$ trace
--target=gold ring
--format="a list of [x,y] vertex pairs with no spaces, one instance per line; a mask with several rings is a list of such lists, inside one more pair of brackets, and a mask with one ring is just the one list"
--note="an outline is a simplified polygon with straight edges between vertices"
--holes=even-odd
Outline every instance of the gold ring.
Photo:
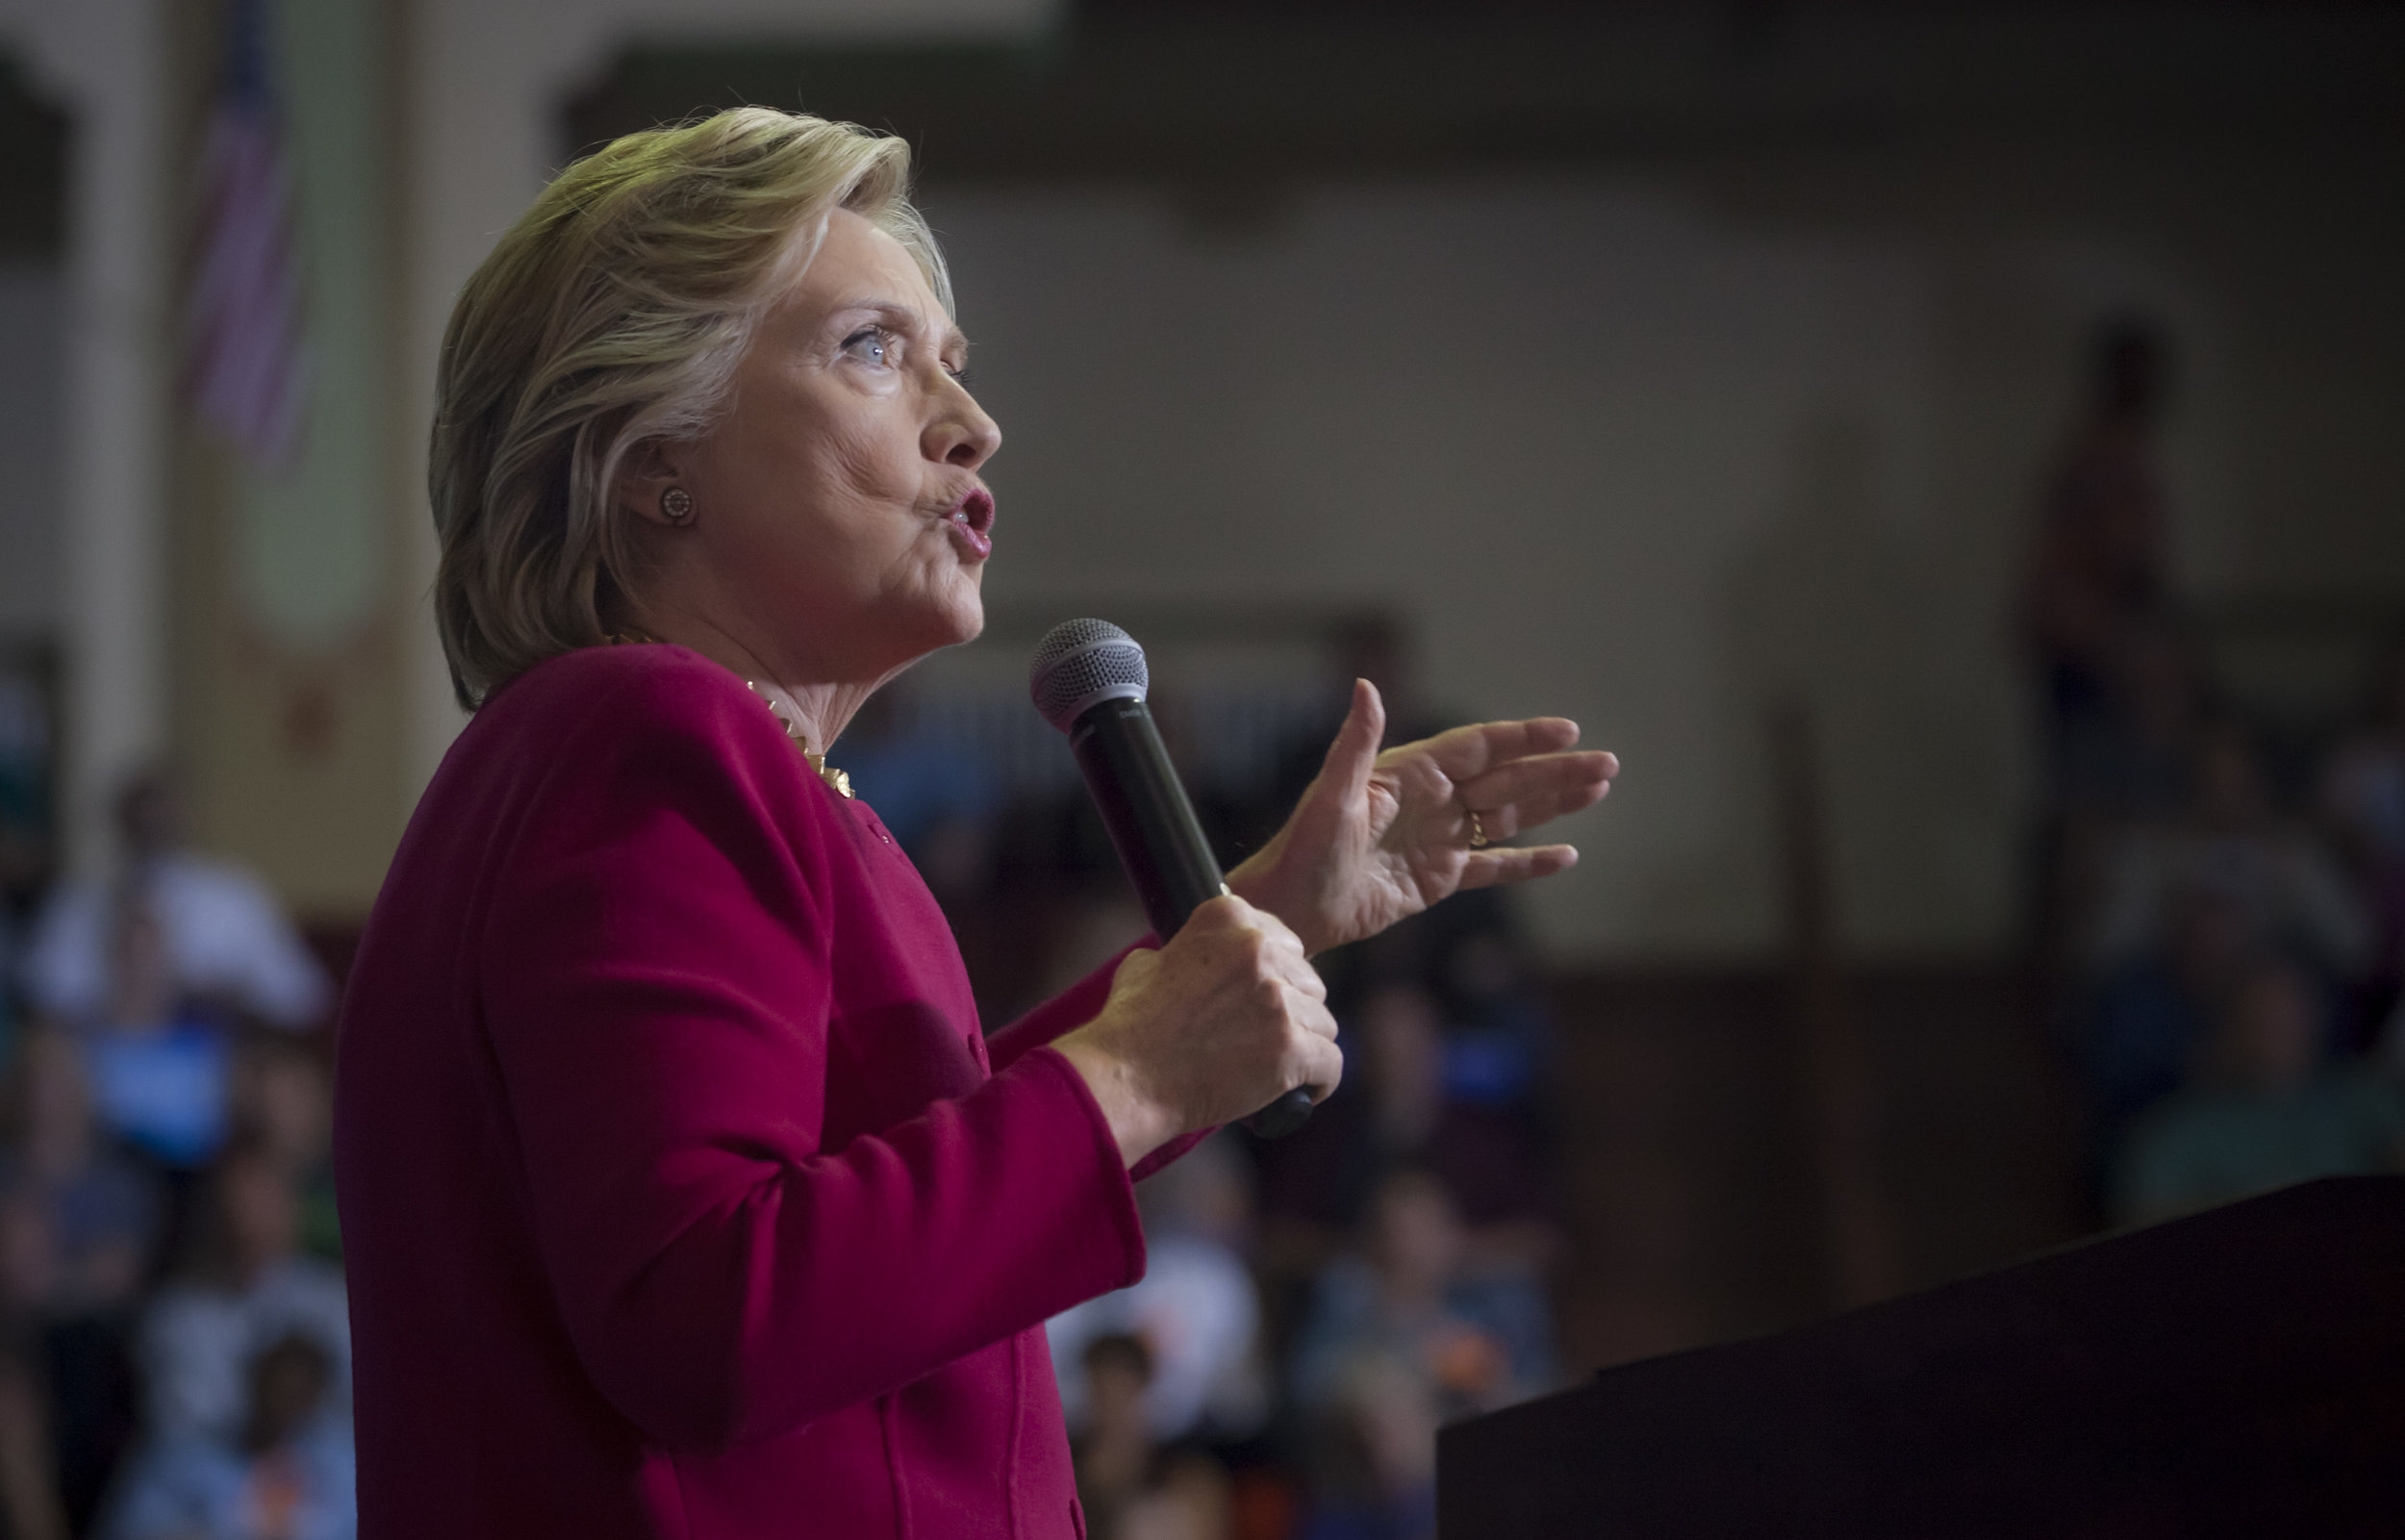
[[1489,843],[1478,813],[1464,802],[1463,807],[1470,825],[1469,848],[1476,850],[1486,847]]

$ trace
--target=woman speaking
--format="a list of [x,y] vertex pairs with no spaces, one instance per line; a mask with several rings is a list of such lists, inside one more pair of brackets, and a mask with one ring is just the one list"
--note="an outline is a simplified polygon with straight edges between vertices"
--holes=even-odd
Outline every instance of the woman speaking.
[[1083,1530],[1041,1323],[1144,1270],[1131,1182],[1212,1127],[1342,1072],[1310,952],[1366,936],[1456,890],[1561,871],[1571,849],[1484,846],[1598,798],[1615,767],[1558,719],[1467,727],[1381,754],[1382,709],[1367,684],[1288,825],[1164,947],[1138,949],[987,1040],[947,921],[874,814],[823,760],[867,696],[920,657],[976,637],[997,514],[980,473],[1001,434],[967,392],[943,260],[906,197],[905,144],[810,117],[747,109],[619,141],[563,174],[499,243],[461,293],[442,352],[429,482],[441,543],[438,623],[461,700],[474,712],[413,817],[368,926],[342,1014],[336,1154],[354,1317],[362,1534],[368,1540],[1074,1536]]

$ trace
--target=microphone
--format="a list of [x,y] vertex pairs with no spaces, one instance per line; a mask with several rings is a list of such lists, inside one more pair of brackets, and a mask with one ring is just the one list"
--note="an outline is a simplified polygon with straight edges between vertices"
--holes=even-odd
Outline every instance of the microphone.
[[[1200,904],[1229,892],[1146,705],[1150,675],[1142,648],[1122,628],[1101,619],[1079,619],[1057,624],[1040,643],[1030,668],[1029,690],[1037,712],[1067,736],[1100,815],[1156,935],[1166,943]],[[1246,1121],[1257,1136],[1277,1139],[1299,1129],[1313,1108],[1309,1091],[1296,1087]]]

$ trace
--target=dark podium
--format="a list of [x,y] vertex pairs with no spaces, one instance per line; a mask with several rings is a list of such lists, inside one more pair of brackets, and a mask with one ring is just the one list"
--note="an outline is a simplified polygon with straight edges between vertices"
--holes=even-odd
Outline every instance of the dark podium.
[[1535,1540],[1539,1537],[1940,1537],[2405,1536],[2405,1176],[2317,1181],[2191,1218],[2066,1250],[1998,1272],[1760,1339],[1609,1369],[1585,1386],[1445,1428],[1439,1439],[1440,1540]]

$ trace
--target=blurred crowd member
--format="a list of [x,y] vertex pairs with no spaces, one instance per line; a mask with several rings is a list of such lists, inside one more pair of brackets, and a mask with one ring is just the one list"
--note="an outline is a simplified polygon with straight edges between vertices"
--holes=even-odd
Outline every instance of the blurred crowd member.
[[2327,1066],[2323,999],[2311,977],[2291,965],[2273,963],[2257,969],[2232,996],[2209,1048],[2202,1082],[2164,1100],[2136,1127],[2124,1148],[2114,1186],[2114,1217],[2123,1224],[2155,1221],[2316,1177],[2405,1170],[2405,1100],[2394,1086],[2357,1065]]
[[1333,1262],[1324,1274],[1295,1351],[1294,1389],[1298,1404],[1309,1413],[1333,1404],[1357,1361],[1377,1356],[1408,1365],[1424,1379],[1444,1417],[1494,1409],[1551,1388],[1554,1376],[1549,1312],[1538,1281],[1527,1271],[1472,1268],[1456,1201],[1442,1180],[1423,1168],[1405,1167],[1388,1175],[1374,1195],[1360,1252]]
[[1512,933],[1499,926],[1477,929],[1460,936],[1441,960],[1439,980],[1447,1016],[1444,1050],[1444,1087],[1447,1100],[1456,1105],[1519,1110],[1533,1108],[1540,1078],[1553,1054],[1553,1026]]
[[283,1033],[254,1033],[241,1046],[235,1058],[230,1095],[230,1121],[238,1136],[253,1140],[261,1152],[279,1166],[292,1184],[299,1205],[301,1250],[309,1255],[339,1264],[342,1255],[331,1150],[331,1085],[326,1067],[314,1044]]
[[1311,1507],[1301,1540],[1431,1540],[1435,1533],[1435,1445],[1440,1417],[1437,1399],[1422,1367],[1393,1352],[1371,1351],[1350,1359],[1313,1418]]
[[0,900],[0,1048],[13,1043],[25,1014],[20,1007],[19,993],[13,983],[20,973],[17,920],[10,905]]
[[225,1029],[196,1010],[177,987],[163,927],[146,904],[130,901],[117,910],[106,1008],[77,1022],[77,1032],[98,1116],[110,1132],[172,1173],[191,1173],[204,1166],[225,1139],[231,1051]]
[[1243,1257],[1251,1223],[1250,1171],[1224,1132],[1143,1183],[1137,1191],[1147,1246],[1147,1275],[1135,1285],[1084,1302],[1048,1323],[1048,1335],[1070,1426],[1082,1428],[1092,1413],[1083,1397],[1087,1376],[1076,1373],[1089,1346],[1108,1336],[1134,1336],[1147,1350],[1148,1367],[1142,1412],[1150,1435],[1165,1443],[1191,1437],[1238,1440],[1258,1430],[1269,1412],[1257,1288]]
[[196,856],[183,848],[181,801],[167,777],[153,772],[134,780],[120,793],[117,808],[121,870],[113,881],[70,881],[58,886],[40,911],[23,964],[22,984],[34,1007],[68,1025],[81,1025],[110,1014],[127,911],[140,911],[158,929],[170,993],[282,1027],[302,1029],[319,1022],[331,1002],[328,980],[263,883],[242,869]]
[[880,820],[948,907],[978,896],[991,884],[996,853],[996,820],[1002,804],[1000,778],[974,743],[926,723],[907,721],[909,698],[891,684],[865,705],[844,731],[840,757],[863,795],[873,795]]
[[0,1193],[0,1522],[8,1534],[40,1540],[63,1540],[71,1532],[57,1480],[57,1450],[40,1363],[39,1302],[51,1290],[55,1275],[55,1255],[40,1207],[21,1192]]
[[2022,627],[2040,675],[2052,770],[2059,777],[2068,742],[2085,726],[2111,713],[2116,644],[2135,625],[2160,616],[2168,601],[2168,503],[2154,458],[2152,436],[2165,396],[2169,363],[2164,340],[2150,324],[2124,320],[2101,327],[2092,344],[2089,396],[2048,492],[2021,597]]
[[1090,1540],[1118,1540],[1120,1513],[1151,1483],[1158,1450],[1144,1401],[1153,1374],[1152,1353],[1141,1337],[1128,1332],[1106,1332],[1089,1337],[1077,1354],[1082,1374],[1062,1378],[1064,1393],[1074,1382],[1084,1415],[1074,1424],[1073,1455],[1076,1485]]
[[1228,1540],[1235,1518],[1231,1480],[1224,1464],[1202,1451],[1187,1449],[1168,1452],[1154,1481],[1120,1510],[1115,1540]]
[[2208,727],[2211,694],[2196,644],[2184,628],[2163,620],[2131,624],[2108,651],[2105,707],[2066,728],[2056,794],[2063,813],[2075,819],[2153,821],[2178,819],[2193,802],[2198,755]]
[[21,1045],[13,1070],[11,1149],[0,1155],[0,1180],[37,1202],[45,1216],[57,1261],[53,1289],[43,1303],[53,1316],[115,1311],[132,1304],[146,1275],[160,1236],[161,1199],[155,1175],[107,1144],[95,1123],[82,1063],[71,1043],[55,1030],[30,1033]]
[[278,1338],[245,1365],[243,1411],[239,1428],[157,1439],[131,1465],[100,1532],[102,1540],[347,1540],[357,1532],[354,1451],[346,1426],[328,1409],[334,1366],[324,1346],[313,1336],[297,1333]]
[[2321,789],[2322,806],[2355,872],[2374,926],[2375,942],[2363,1016],[2375,1022],[2397,1006],[2405,975],[2405,644],[2392,648],[2382,662],[2374,694],[2374,709],[2366,727],[2341,745],[2328,765]]
[[134,1432],[137,1414],[131,1353],[131,1326],[160,1237],[162,1202],[154,1174],[106,1145],[94,1127],[79,1060],[71,1045],[56,1032],[42,1031],[24,1041],[12,1075],[11,1149],[0,1160],[0,1193],[5,1193],[18,1262],[18,1290],[55,1452],[57,1492],[69,1521],[79,1532],[87,1525]]
[[1080,1400],[1090,1410],[1084,1426],[1072,1443],[1076,1481],[1089,1540],[1228,1540],[1233,1521],[1230,1481],[1223,1464],[1198,1447],[1164,1442],[1153,1434],[1148,1401],[1154,1361],[1144,1340],[1130,1333],[1110,1332],[1091,1338],[1081,1352]]
[[1420,1167],[1436,1175],[1470,1229],[1469,1246],[1475,1253],[1540,1266],[1551,1258],[1557,1236],[1550,1175],[1530,1110],[1533,1056],[1517,1039],[1526,1028],[1508,1025],[1456,1038],[1448,1032],[1443,1003],[1435,993],[1417,982],[1394,981],[1371,985],[1343,1017],[1344,1044],[1354,1068],[1347,1083],[1287,1149],[1275,1149],[1281,1211],[1337,1235],[1363,1224],[1380,1185],[1399,1164]]
[[256,1141],[231,1146],[211,1174],[192,1253],[182,1274],[155,1299],[140,1327],[140,1359],[148,1393],[148,1431],[153,1438],[169,1441],[236,1435],[245,1416],[244,1367],[269,1344],[292,1332],[309,1336],[326,1351],[331,1369],[326,1403],[339,1415],[348,1414],[350,1336],[342,1278],[339,1269],[299,1252],[299,1204],[289,1170]]
[[2169,933],[2172,911],[2181,896],[2201,889],[2216,890],[2240,909],[2260,947],[2291,952],[2338,978],[2354,978],[2369,961],[2372,940],[2367,921],[2335,859],[2308,829],[2279,819],[2271,803],[2258,756],[2244,732],[2224,723],[2211,731],[2199,755],[2195,800],[2188,816],[2167,825],[2134,825],[2120,832],[2104,855],[2088,949],[2097,969],[2112,969],[2159,947]]
[[41,909],[20,971],[26,996],[40,1016],[72,1031],[83,1049],[95,1107],[104,1126],[172,1172],[193,1172],[206,1163],[226,1137],[231,1024],[246,1019],[288,1029],[314,1025],[328,1002],[328,982],[262,884],[245,871],[191,855],[181,847],[181,813],[173,787],[156,773],[129,783],[117,805],[122,869],[113,881],[63,883]]
[[2235,900],[2217,888],[2202,886],[2185,890],[2173,897],[2165,940],[2111,969],[2097,985],[2072,1049],[2090,1094],[2099,1175],[2132,1119],[2182,1086],[2236,985],[2261,957],[2249,919]]

